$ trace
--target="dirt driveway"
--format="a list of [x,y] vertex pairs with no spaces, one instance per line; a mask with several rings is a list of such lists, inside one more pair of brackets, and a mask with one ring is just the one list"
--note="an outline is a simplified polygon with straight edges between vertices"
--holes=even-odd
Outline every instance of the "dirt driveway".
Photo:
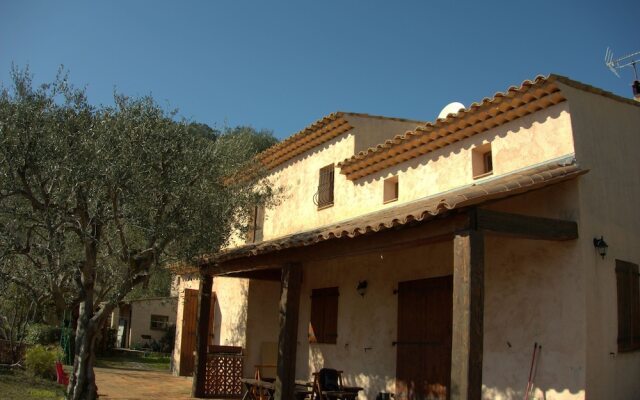
[[172,375],[168,372],[146,371],[105,368],[95,368],[96,382],[100,399],[112,400],[113,399],[126,399],[130,400],[139,399],[155,399],[159,400],[190,399],[190,395],[192,383],[192,378],[188,377],[177,377]]

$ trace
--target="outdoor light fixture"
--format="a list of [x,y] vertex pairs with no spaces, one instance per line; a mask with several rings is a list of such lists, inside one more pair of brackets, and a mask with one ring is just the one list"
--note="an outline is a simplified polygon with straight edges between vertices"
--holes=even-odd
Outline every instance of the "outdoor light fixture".
[[602,235],[601,238],[594,238],[593,241],[594,246],[596,249],[598,253],[602,258],[603,259],[605,258],[607,251],[608,245],[604,240]]
[[367,280],[361,280],[363,281],[359,281],[359,282],[356,289],[358,293],[362,296],[364,296],[366,292],[368,285],[368,284]]

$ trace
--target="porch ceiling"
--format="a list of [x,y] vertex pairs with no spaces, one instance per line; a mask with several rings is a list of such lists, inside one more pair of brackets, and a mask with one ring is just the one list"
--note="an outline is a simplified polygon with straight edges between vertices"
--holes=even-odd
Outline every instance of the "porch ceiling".
[[[468,218],[460,216],[459,210],[479,205],[488,201],[504,198],[538,189],[576,177],[589,171],[579,167],[574,156],[564,158],[555,160],[495,178],[399,206],[389,208],[335,224],[267,241],[247,245],[231,249],[202,258],[201,266],[213,273],[228,272],[232,270],[239,271],[236,267],[241,264],[245,264],[251,269],[260,264],[267,266],[269,261],[259,262],[252,256],[271,256],[275,253],[287,250],[291,251],[337,238],[353,238],[390,229],[390,234],[398,228],[420,225],[419,223],[439,218],[440,227],[434,225],[433,232],[420,239],[420,235],[413,237],[412,241],[423,240],[437,236],[451,233],[469,226]],[[454,215],[447,222],[443,222],[441,216],[446,213]],[[571,237],[547,237],[552,240],[563,240]],[[535,225],[535,221],[521,220],[522,223]],[[384,243],[393,243],[388,237]],[[517,231],[501,233],[519,234]],[[545,219],[538,219],[546,226]],[[535,235],[522,235],[529,238]]]

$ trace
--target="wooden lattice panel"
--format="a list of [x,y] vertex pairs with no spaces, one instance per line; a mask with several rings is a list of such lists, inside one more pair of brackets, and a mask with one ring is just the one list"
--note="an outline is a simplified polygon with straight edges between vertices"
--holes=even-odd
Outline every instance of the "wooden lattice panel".
[[205,379],[205,392],[207,397],[228,398],[242,397],[242,386],[241,382],[243,366],[243,356],[238,354],[208,354],[207,361]]

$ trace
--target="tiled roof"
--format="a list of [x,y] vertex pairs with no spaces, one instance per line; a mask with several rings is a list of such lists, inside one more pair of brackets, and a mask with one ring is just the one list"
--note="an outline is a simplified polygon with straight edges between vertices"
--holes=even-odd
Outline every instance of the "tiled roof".
[[468,109],[462,109],[457,113],[420,126],[413,130],[397,136],[375,147],[361,152],[337,165],[349,180],[355,180],[394,165],[427,153],[534,112],[551,106],[565,100],[553,79],[540,76],[533,81],[526,81],[519,87],[512,87],[503,93],[496,93],[492,99],[485,98],[479,103],[473,103]]
[[267,149],[258,155],[258,158],[269,170],[295,157],[354,128],[348,122],[348,116],[355,116],[376,119],[399,121],[406,121],[415,122],[417,126],[423,122],[397,118],[379,116],[359,113],[345,112],[338,111],[330,114],[316,121],[300,131],[281,142]]
[[223,251],[217,254],[203,258],[204,264],[209,264],[276,251],[288,248],[307,246],[323,241],[345,237],[353,237],[383,230],[419,221],[425,221],[447,211],[480,204],[487,201],[507,197],[540,188],[572,178],[587,172],[578,166],[572,155],[564,158],[550,161],[539,165],[443,193],[406,204],[393,207],[320,228],[258,243],[251,244]]
[[539,76],[532,81],[526,80],[518,87],[512,86],[507,91],[497,93],[491,98],[485,98],[479,103],[474,103],[457,113],[420,126],[413,130],[397,136],[375,147],[361,152],[337,165],[349,180],[355,180],[430,152],[501,125],[539,110],[547,108],[566,100],[557,82],[582,90],[608,97],[637,106],[639,103],[631,99],[624,98],[597,88],[557,75],[551,75],[547,77]]

